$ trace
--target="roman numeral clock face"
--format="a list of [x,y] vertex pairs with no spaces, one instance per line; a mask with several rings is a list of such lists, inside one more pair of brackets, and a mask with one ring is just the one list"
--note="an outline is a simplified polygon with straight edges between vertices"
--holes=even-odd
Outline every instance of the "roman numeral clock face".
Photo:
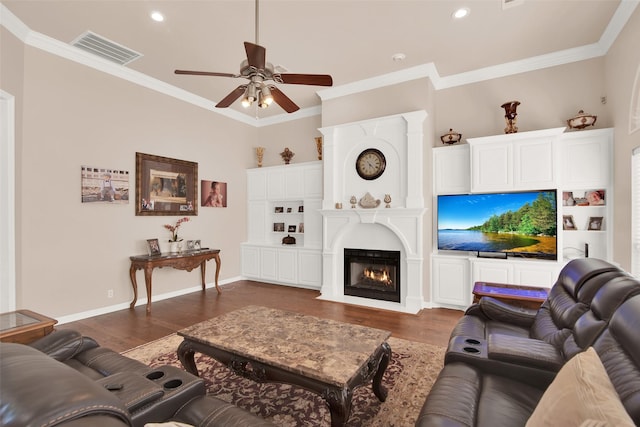
[[376,179],[382,175],[386,166],[386,159],[382,152],[376,149],[371,148],[365,150],[360,153],[356,161],[356,171],[361,178],[368,180],[372,180]]

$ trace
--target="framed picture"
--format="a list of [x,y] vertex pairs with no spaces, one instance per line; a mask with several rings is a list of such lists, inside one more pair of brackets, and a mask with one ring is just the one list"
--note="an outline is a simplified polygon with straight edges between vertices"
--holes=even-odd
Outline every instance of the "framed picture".
[[574,215],[563,215],[563,230],[577,230],[573,216]]
[[129,171],[112,168],[81,166],[81,203],[95,202],[107,204],[129,204]]
[[573,196],[573,192],[569,191],[565,191],[564,193],[563,191],[563,206],[573,206],[576,204],[575,200]]
[[298,208],[298,212],[301,213],[305,212],[304,211],[304,206],[302,205],[301,204]]
[[201,180],[201,193],[202,207],[227,207],[227,183],[218,181]]
[[603,217],[599,216],[601,217],[590,217],[589,216],[587,229],[590,230],[598,230],[596,231],[602,230]]
[[187,250],[195,250],[195,240],[187,240],[186,245]]
[[287,213],[292,213],[292,208],[290,207],[287,208]]
[[161,253],[159,242],[157,238],[153,239],[147,239],[148,249],[148,254],[151,256],[160,255]]
[[136,216],[174,216],[197,215],[198,201],[197,183],[198,163],[141,153],[136,153]]
[[274,223],[274,232],[284,232],[284,223]]
[[585,193],[585,197],[590,207],[591,206],[600,206],[605,205],[605,195],[606,193],[604,189],[597,189],[595,190],[590,190]]
[[288,232],[296,232],[296,225],[289,225],[288,228]]
[[276,208],[275,206],[275,213],[282,213],[284,212],[284,208],[282,207],[277,206]]
[[201,241],[200,239],[196,239],[195,241],[194,239],[194,250],[200,250],[201,248]]
[[304,233],[304,223],[300,223],[298,227],[298,232],[300,233]]

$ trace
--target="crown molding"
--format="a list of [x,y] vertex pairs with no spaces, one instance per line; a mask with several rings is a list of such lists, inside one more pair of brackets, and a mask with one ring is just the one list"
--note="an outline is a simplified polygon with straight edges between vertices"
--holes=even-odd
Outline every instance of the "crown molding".
[[[606,54],[639,4],[640,0],[621,0],[620,4],[598,42],[592,44],[538,56],[447,76],[440,76],[434,63],[429,63],[382,75],[318,91],[318,96],[323,101],[423,78],[430,78],[436,91],[508,76],[595,58]],[[25,44],[109,74],[189,103],[251,126],[258,127],[268,126],[322,114],[321,106],[306,108],[291,114],[282,114],[261,118],[253,117],[232,109],[214,109],[215,101],[202,97],[121,65],[115,64],[70,45],[29,29],[20,19],[0,3],[0,24],[13,34]]]

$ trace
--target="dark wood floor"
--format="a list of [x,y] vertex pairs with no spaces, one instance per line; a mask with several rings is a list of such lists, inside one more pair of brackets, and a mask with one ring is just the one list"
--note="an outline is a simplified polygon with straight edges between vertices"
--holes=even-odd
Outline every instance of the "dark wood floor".
[[213,288],[161,301],[153,302],[151,315],[146,315],[145,306],[141,305],[132,310],[127,309],[57,326],[58,329],[74,329],[97,340],[103,347],[107,347],[119,352],[168,335],[188,326],[248,305],[258,305],[298,312],[324,318],[389,330],[394,337],[444,346],[448,343],[449,334],[456,322],[462,315],[461,311],[442,309],[425,309],[415,315],[318,300],[318,291],[262,283],[251,281],[239,281],[222,287],[222,292],[219,296]]

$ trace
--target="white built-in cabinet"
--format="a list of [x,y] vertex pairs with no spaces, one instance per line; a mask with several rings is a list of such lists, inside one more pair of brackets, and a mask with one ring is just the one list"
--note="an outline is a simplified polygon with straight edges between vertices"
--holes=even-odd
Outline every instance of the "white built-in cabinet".
[[[613,210],[612,163],[613,129],[601,129],[565,132],[563,127],[545,130],[467,139],[468,144],[433,149],[434,214],[431,288],[433,305],[463,308],[471,303],[473,282],[482,281],[548,287],[552,286],[560,270],[570,259],[585,256],[585,244],[588,244],[589,256],[612,261]],[[500,192],[556,189],[558,194],[558,261],[537,260],[476,258],[467,253],[462,254],[437,251],[437,194]],[[583,205],[586,193],[593,190],[603,191],[606,199],[602,205]],[[571,217],[576,229],[562,229],[566,217]],[[569,193],[580,205],[565,202]]]
[[[242,244],[241,253],[242,274],[246,278],[310,288],[319,289],[322,283],[321,276],[322,218],[320,214],[322,192],[322,162],[309,162],[305,163],[251,169],[247,170],[247,219],[248,241]],[[297,242],[293,245],[282,244],[284,237],[293,237]]]

